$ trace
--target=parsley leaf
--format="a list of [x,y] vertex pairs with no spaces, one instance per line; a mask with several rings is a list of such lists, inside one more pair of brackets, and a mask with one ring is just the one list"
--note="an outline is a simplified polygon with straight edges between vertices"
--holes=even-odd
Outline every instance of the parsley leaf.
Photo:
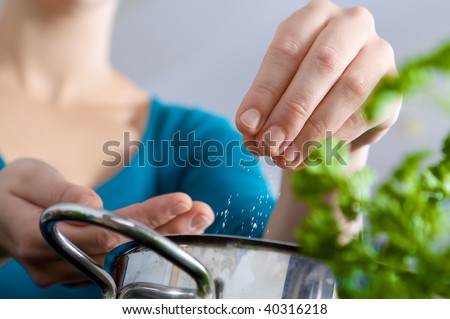
[[[338,280],[338,294],[340,298],[417,298],[450,297],[450,133],[443,143],[440,161],[431,165],[425,165],[430,156],[430,152],[417,152],[406,157],[385,181],[374,187],[375,173],[368,167],[348,177],[342,163],[327,161],[325,148],[315,150],[312,154],[315,165],[307,165],[304,169],[293,174],[292,181],[294,191],[298,198],[310,206],[311,212],[296,232],[302,253],[321,260],[329,266]],[[434,72],[450,72],[450,42],[431,53],[407,63],[399,72],[399,76],[383,79],[366,103],[367,118],[372,119],[380,114],[388,101],[395,97],[409,95],[419,90],[430,81]],[[335,217],[335,210],[329,199],[330,193],[334,196],[343,215],[350,221],[362,214],[364,222],[362,236],[351,239],[343,243],[340,239],[342,231]],[[341,149],[344,158],[348,159],[349,145]]]

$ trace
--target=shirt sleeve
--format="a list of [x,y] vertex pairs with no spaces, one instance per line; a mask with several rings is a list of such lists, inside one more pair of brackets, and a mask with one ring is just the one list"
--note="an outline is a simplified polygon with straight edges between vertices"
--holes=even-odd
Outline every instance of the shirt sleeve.
[[171,170],[167,170],[161,176],[162,180],[160,184],[167,191],[170,185],[176,185],[176,191],[181,191],[190,195],[193,200],[202,201],[210,205],[215,213],[215,220],[205,233],[232,235],[248,237],[261,237],[275,204],[271,191],[266,182],[261,166],[261,158],[251,155],[244,146],[240,135],[229,123],[226,119],[198,110],[188,110],[178,125],[179,130],[174,130],[170,140],[170,157],[168,162],[173,166]]

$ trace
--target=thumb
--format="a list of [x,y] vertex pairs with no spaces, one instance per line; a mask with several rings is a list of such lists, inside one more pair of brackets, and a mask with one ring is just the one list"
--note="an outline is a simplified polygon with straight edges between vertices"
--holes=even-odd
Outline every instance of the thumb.
[[90,188],[73,184],[69,182],[53,167],[39,160],[26,158],[14,161],[9,164],[5,169],[10,176],[9,180],[11,181],[10,190],[12,193],[26,201],[45,209],[49,206],[60,203],[74,203],[102,208],[102,199]]
[[186,214],[192,207],[193,203],[191,198],[186,193],[170,193],[151,198],[141,203],[135,204],[116,210],[115,213],[131,218],[153,229],[157,228],[167,223],[181,215]]

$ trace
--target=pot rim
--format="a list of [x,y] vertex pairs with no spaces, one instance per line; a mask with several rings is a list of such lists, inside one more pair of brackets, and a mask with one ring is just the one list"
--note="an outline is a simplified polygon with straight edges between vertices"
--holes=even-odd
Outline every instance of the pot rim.
[[[166,235],[164,236],[179,245],[191,245],[225,247],[230,245],[241,248],[267,250],[279,253],[294,254],[301,255],[301,246],[296,244],[278,241],[255,238],[244,237],[228,235],[206,234],[202,234],[200,235]],[[131,241],[120,245],[113,249],[107,254],[104,265],[105,270],[110,274],[112,274],[119,259],[126,255],[141,249],[151,250],[150,249],[136,241]],[[302,256],[306,258],[312,258],[308,256]]]

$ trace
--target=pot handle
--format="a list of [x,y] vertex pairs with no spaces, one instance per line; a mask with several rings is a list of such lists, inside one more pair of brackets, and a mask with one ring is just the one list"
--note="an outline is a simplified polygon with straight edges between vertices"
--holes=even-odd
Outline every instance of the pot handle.
[[100,209],[73,204],[58,204],[47,208],[40,216],[40,227],[42,235],[49,245],[66,260],[77,268],[100,288],[104,299],[117,298],[117,288],[113,279],[104,268],[99,265],[65,237],[61,233],[56,226],[57,222],[68,221],[83,222],[96,225],[117,232],[134,240],[150,248],[188,273],[195,281],[198,287],[197,292],[197,298],[214,298],[214,282],[211,275],[203,265],[173,242],[144,225],[132,219]]

